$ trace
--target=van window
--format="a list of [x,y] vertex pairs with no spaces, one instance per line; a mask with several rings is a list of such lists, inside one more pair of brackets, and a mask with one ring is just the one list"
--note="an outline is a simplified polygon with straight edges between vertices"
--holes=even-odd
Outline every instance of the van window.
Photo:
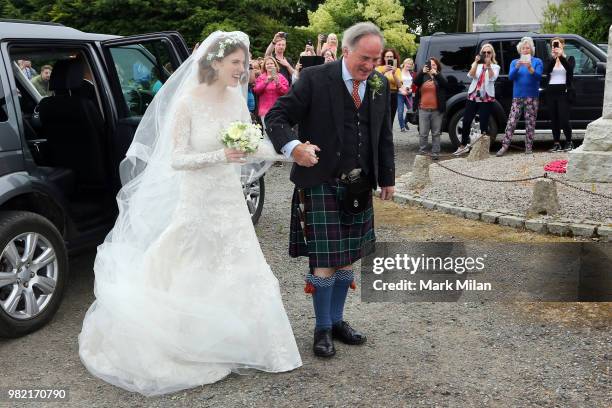
[[109,50],[113,61],[125,103],[130,116],[142,116],[154,96],[161,88],[168,78],[178,66],[174,66],[170,47],[165,40],[154,40],[135,44],[111,46]]
[[475,44],[466,44],[466,40],[458,41],[460,40],[446,39],[443,41],[432,41],[429,48],[428,57],[433,57],[438,58],[443,66],[443,71],[459,71],[468,72],[476,54],[476,49]]
[[[575,64],[574,75],[596,74],[597,58],[585,47],[574,40],[566,40],[564,51],[568,58],[572,55],[575,59]],[[551,46],[548,42],[548,54],[551,55]]]
[[511,62],[515,59],[519,59],[519,54],[516,48],[520,40],[516,39],[514,40],[505,40],[501,42],[501,56],[502,56],[500,63],[501,69],[501,73],[506,75],[509,74],[510,66]]

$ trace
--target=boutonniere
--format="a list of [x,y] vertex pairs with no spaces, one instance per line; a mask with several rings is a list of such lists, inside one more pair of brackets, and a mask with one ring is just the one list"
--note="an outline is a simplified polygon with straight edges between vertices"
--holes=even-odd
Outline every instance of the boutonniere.
[[368,80],[368,83],[372,92],[372,99],[374,100],[376,95],[380,95],[382,94],[381,90],[383,86],[383,83],[381,79],[378,75],[374,75],[371,79]]

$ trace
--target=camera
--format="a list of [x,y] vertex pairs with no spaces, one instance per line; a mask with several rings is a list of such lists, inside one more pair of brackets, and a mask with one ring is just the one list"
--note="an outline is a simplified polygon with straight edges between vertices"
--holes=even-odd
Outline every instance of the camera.
[[556,42],[553,42],[552,47],[555,48],[560,48],[560,43],[558,41],[554,41]]
[[306,41],[306,45],[311,46],[313,45],[312,39],[311,41],[310,39]]
[[284,32],[280,32],[279,35],[284,38],[286,39],[288,35],[288,33]]
[[429,68],[427,69],[430,70],[431,70],[431,61],[428,61],[425,65],[425,67]]
[[394,64],[394,60],[392,59],[387,59],[386,61],[386,65],[393,66]]
[[480,53],[479,55],[480,61],[478,62],[485,63],[486,54],[484,53]]

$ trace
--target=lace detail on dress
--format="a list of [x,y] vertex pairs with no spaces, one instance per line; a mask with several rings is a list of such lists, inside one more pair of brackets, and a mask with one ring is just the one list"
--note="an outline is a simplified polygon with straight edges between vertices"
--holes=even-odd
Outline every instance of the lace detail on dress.
[[172,167],[177,170],[197,170],[212,165],[227,162],[224,149],[221,149],[209,152],[196,152],[193,148],[190,141],[191,135],[194,130],[192,124],[192,114],[190,106],[185,99],[179,103],[177,110],[173,127],[173,135],[174,147],[172,157]]

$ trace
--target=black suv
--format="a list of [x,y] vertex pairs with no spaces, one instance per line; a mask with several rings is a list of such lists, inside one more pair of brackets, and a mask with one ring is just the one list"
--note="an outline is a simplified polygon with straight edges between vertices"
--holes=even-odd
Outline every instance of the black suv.
[[[501,70],[495,85],[496,100],[489,124],[489,132],[493,135],[504,131],[511,106],[513,85],[508,76],[511,61],[519,57],[516,47],[522,37],[529,36],[535,41],[536,56],[546,62],[551,56],[550,40],[557,35],[566,40],[565,53],[575,58],[576,64],[574,75],[574,82],[576,90],[576,101],[571,110],[571,126],[580,133],[592,121],[600,117],[602,113],[607,55],[599,48],[579,35],[563,34],[542,34],[531,32],[474,32],[476,33],[438,34],[421,38],[415,62],[418,69],[422,68],[429,58],[434,57],[442,63],[442,71],[449,83],[447,107],[442,131],[448,132],[452,143],[457,147],[461,136],[462,120],[468,88],[471,82],[467,74],[476,54],[484,43],[491,43],[495,50]],[[536,127],[537,132],[551,129],[547,108],[543,100],[546,96],[544,91],[541,95]],[[524,122],[520,121],[517,127],[517,134],[524,133]]]
[[[118,169],[143,114],[155,94],[171,74],[190,54],[182,37],[177,32],[164,32],[124,37],[87,33],[56,24],[0,20],[0,251],[0,337],[15,337],[31,332],[49,321],[59,306],[68,274],[68,253],[99,244],[113,225],[117,214],[116,194],[121,186]],[[244,187],[245,197],[255,223],[262,211],[264,189],[263,178]],[[50,80],[41,87],[41,78],[32,78],[37,73],[26,68],[31,65],[36,71],[46,66],[52,66]]]

